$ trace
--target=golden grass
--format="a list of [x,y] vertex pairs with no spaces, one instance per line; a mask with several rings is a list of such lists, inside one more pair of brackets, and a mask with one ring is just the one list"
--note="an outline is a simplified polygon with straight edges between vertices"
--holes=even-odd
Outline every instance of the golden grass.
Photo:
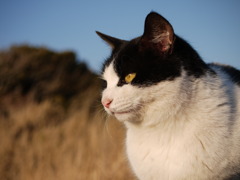
[[75,54],[71,52],[64,52],[60,53],[51,51],[45,48],[41,48],[26,46],[14,46],[8,50],[0,52],[0,180],[92,180],[126,180],[134,179],[125,156],[124,147],[125,129],[116,119],[106,118],[106,115],[103,111],[101,105],[97,102],[100,98],[100,81],[96,74],[90,72],[85,64],[76,60]]
[[60,106],[58,106],[49,101],[45,101],[41,104],[31,103],[23,104],[23,107],[13,110],[8,118],[0,120],[0,137],[1,141],[0,154],[0,179],[9,180],[50,180],[54,179],[63,180],[73,180],[77,179],[84,180],[121,180],[134,179],[126,159],[124,151],[124,146],[125,130],[123,126],[114,119],[108,118],[104,118],[105,114],[101,112],[89,114],[89,107],[88,102],[85,102],[86,106],[68,113],[64,113],[64,109]]

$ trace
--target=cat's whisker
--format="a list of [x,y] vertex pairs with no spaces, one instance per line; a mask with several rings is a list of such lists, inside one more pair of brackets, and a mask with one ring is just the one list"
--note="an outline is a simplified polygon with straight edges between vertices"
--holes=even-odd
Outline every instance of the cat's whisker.
[[104,124],[104,129],[106,129],[107,134],[112,141],[111,141],[112,143],[114,139],[109,129],[109,121],[111,121],[111,120],[110,116],[106,114],[107,115],[106,120]]

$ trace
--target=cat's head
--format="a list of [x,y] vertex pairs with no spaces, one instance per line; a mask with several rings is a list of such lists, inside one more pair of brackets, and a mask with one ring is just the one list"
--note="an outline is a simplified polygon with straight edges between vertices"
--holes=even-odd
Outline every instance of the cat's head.
[[[144,118],[144,116],[154,108],[154,103],[162,104],[166,101],[171,101],[171,95],[176,89],[177,84],[171,82],[181,76],[183,63],[178,52],[180,48],[175,45],[177,40],[180,45],[181,41],[174,33],[173,27],[164,17],[152,11],[146,18],[145,23],[144,32],[142,36],[129,41],[119,39],[97,32],[98,35],[112,47],[112,54],[106,61],[103,67],[102,74],[102,79],[105,81],[106,85],[102,93],[102,103],[106,111],[121,121],[141,122]],[[183,48],[188,49],[189,45],[183,43]],[[185,67],[191,66],[190,64]]]

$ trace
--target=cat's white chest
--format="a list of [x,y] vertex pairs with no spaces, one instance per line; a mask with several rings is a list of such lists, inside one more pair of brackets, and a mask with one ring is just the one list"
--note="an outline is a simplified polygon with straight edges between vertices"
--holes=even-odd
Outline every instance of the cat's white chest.
[[[202,170],[200,169],[196,170],[194,166],[198,166],[198,168],[201,168],[197,163],[196,151],[195,147],[199,145],[192,144],[195,142],[191,142],[191,138],[188,137],[189,134],[187,133],[180,134],[172,132],[167,132],[164,136],[164,133],[153,132],[151,133],[143,130],[142,134],[132,130],[128,130],[127,137],[127,153],[131,164],[134,171],[137,175],[139,179],[144,180],[159,180],[159,178],[163,180],[180,179],[189,179],[190,176],[192,179],[196,178],[196,174],[192,174],[192,172],[198,172]],[[161,131],[161,129],[158,130]]]

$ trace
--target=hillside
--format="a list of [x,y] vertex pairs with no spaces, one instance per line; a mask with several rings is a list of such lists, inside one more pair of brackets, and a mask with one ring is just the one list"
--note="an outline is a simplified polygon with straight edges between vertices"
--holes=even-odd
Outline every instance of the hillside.
[[9,180],[40,180],[65,179],[69,180],[74,179],[87,180],[134,179],[129,169],[124,153],[124,137],[125,131],[121,124],[114,119],[107,117],[100,104],[100,81],[96,74],[89,71],[85,63],[77,61],[74,52],[63,52],[59,53],[51,51],[45,48],[41,48],[26,46],[16,46],[7,50],[0,52],[0,137],[1,141],[0,152],[0,179]]

